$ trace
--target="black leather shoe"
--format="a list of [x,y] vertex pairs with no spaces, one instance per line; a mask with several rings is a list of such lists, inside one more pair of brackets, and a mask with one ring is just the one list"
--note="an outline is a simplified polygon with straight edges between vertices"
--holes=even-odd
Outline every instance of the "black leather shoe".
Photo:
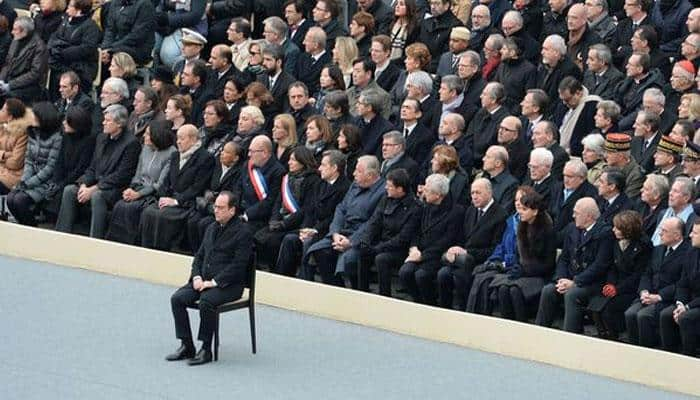
[[193,358],[195,355],[195,348],[191,346],[187,346],[183,344],[173,353],[166,356],[166,361],[176,361]]
[[200,349],[197,353],[192,359],[188,361],[188,365],[192,366],[205,364],[211,362],[213,357],[212,356],[212,352],[209,350],[204,349]]

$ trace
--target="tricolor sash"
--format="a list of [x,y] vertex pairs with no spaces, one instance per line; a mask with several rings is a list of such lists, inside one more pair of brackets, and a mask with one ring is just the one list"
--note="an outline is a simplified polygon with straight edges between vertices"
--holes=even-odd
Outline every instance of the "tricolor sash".
[[249,178],[254,189],[257,197],[259,201],[266,199],[268,195],[267,184],[263,174],[260,172],[259,168],[254,167],[253,163],[249,161],[248,166],[248,170]]
[[289,183],[288,174],[285,174],[282,180],[281,188],[282,202],[283,207],[287,210],[290,214],[295,213],[299,210],[299,205],[295,198]]

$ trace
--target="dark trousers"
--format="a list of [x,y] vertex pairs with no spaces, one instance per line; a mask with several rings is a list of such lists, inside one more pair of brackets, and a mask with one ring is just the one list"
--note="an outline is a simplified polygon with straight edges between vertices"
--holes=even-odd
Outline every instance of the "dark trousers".
[[522,322],[527,322],[527,306],[521,289],[516,286],[508,286],[505,285],[498,287],[498,295],[500,311],[503,318],[516,320]]
[[31,197],[26,193],[22,191],[12,191],[7,196],[7,204],[8,208],[19,224],[33,226],[37,225],[34,215],[35,209],[35,203]]
[[[402,252],[384,252],[377,254],[374,260],[374,264],[377,270],[378,276],[378,291],[380,295],[391,297],[392,293],[392,285],[391,283],[393,271],[401,266],[406,257],[406,251]],[[361,264],[364,259],[361,257]]]
[[336,273],[336,269],[339,253],[331,248],[324,248],[315,251],[306,257],[306,262],[304,263],[305,275],[306,279],[313,280],[315,275],[313,266],[311,266],[309,258],[313,257],[316,263],[316,267],[321,277],[323,283],[343,287],[345,286],[344,282],[341,276]]
[[425,304],[432,305],[436,305],[436,292],[435,288],[436,268],[432,268],[421,263],[407,262],[399,270],[399,277],[405,289],[412,297],[414,301]]
[[176,337],[184,342],[192,342],[192,336],[187,308],[194,306],[197,300],[199,300],[199,306],[200,322],[198,334],[198,339],[203,342],[203,348],[210,350],[214,331],[217,321],[216,308],[222,304],[239,299],[242,295],[243,289],[242,285],[230,285],[224,288],[216,287],[199,292],[194,289],[190,282],[176,291],[171,297],[171,306],[175,325]]
[[[82,205],[78,203],[77,196],[79,187],[74,184],[65,187],[63,193],[61,205],[55,229],[61,232],[71,233],[74,225],[79,215],[79,207]],[[107,221],[108,205],[101,191],[95,191],[87,204],[90,208],[91,213],[90,232],[90,237],[99,238],[104,238],[106,231]]]
[[273,269],[276,273],[288,276],[296,276],[298,268],[302,258],[304,248],[304,244],[299,237],[299,233],[287,233],[283,238],[280,246],[276,264]]
[[683,354],[690,356],[696,356],[700,337],[700,308],[696,308],[688,310],[681,314],[677,323],[673,318],[673,312],[676,306],[672,305],[663,309],[660,314],[660,329],[662,345],[665,350],[672,351],[678,351],[679,343],[682,345],[681,350]]
[[538,311],[535,323],[541,326],[551,327],[558,313],[561,302],[563,301],[565,310],[563,330],[570,332],[579,333],[583,332],[583,318],[589,299],[598,293],[600,289],[599,285],[592,285],[584,287],[579,287],[575,286],[570,289],[563,295],[557,292],[554,283],[550,283],[542,289]]
[[[454,304],[457,309],[463,311],[466,309],[466,305],[473,279],[473,271],[475,263],[473,257],[467,254],[465,257],[461,257],[452,264],[445,265],[441,267],[437,274],[439,305],[442,307],[452,309]],[[453,291],[457,298],[455,305]],[[447,262],[444,258],[442,262]]]
[[648,347],[654,347],[658,342],[658,329],[660,312],[670,304],[658,303],[651,305],[643,305],[638,298],[624,313],[626,325],[629,336],[630,343]]
[[610,299],[600,314],[600,317],[603,325],[608,334],[614,338],[617,338],[625,329],[625,321],[624,312],[634,300],[638,296],[635,294],[619,294],[611,299]]

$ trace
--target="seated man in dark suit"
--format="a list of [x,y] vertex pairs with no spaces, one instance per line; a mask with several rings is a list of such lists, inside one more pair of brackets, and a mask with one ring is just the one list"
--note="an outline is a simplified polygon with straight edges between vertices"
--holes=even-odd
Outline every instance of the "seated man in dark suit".
[[599,219],[600,215],[599,210],[593,198],[587,197],[577,201],[573,212],[574,224],[569,225],[568,234],[564,242],[563,250],[558,260],[554,277],[554,283],[547,284],[542,290],[536,323],[541,326],[551,327],[558,312],[561,302],[564,302],[564,317],[563,330],[570,332],[579,333],[583,331],[583,317],[589,299],[599,293],[608,270],[612,261],[614,239],[611,228]]
[[682,271],[689,261],[690,255],[690,244],[683,237],[683,221],[676,217],[670,217],[662,222],[661,239],[660,244],[653,249],[651,261],[647,269],[642,275],[638,291],[639,297],[624,313],[630,343],[652,348],[658,341],[658,330],[660,313],[665,308],[673,304],[675,297],[676,285],[680,278]]
[[414,189],[416,182],[416,177],[418,173],[418,166],[410,156],[405,153],[406,144],[406,140],[399,131],[394,130],[388,132],[383,135],[382,150],[382,154],[383,160],[381,164],[380,173],[382,177],[386,179],[387,174],[391,171],[397,169],[405,169],[409,176],[410,187]]
[[439,174],[432,174],[426,178],[425,185],[423,191],[424,204],[414,216],[418,221],[410,245],[408,255],[399,271],[399,277],[403,286],[416,302],[432,305],[436,304],[435,280],[440,263],[441,255],[458,241],[460,226],[463,222],[464,214],[464,208],[450,200],[450,182],[446,176]]
[[288,88],[296,79],[283,69],[284,61],[284,50],[278,45],[266,45],[262,51],[263,59],[262,65],[265,69],[265,73],[258,75],[257,80],[265,85],[272,95],[274,99],[274,110],[271,110],[276,114],[288,108]]
[[231,46],[220,44],[212,48],[209,60],[212,69],[212,73],[208,83],[208,89],[214,99],[219,99],[223,96],[225,84],[230,80],[235,78],[240,79],[245,79],[245,76],[233,64]]
[[401,70],[390,60],[392,49],[392,40],[389,36],[381,34],[373,37],[371,41],[370,57],[375,64],[375,68],[374,75],[376,83],[383,89],[388,92],[390,92],[397,80]]
[[401,105],[400,114],[401,123],[397,128],[403,135],[406,140],[406,152],[419,166],[424,164],[436,139],[436,135],[418,121],[422,115],[421,104],[417,99],[406,98]]
[[690,236],[692,247],[688,256],[689,260],[685,265],[680,279],[676,285],[675,297],[676,303],[664,309],[660,315],[660,329],[663,348],[670,351],[677,351],[679,342],[682,346],[682,353],[689,356],[696,356],[700,337],[700,250],[700,220],[696,220]]
[[633,126],[634,130],[634,136],[631,143],[631,154],[644,173],[651,173],[654,169],[654,155],[662,135],[659,131],[659,124],[660,120],[657,114],[644,111],[640,111],[636,114],[636,118]]
[[474,266],[484,263],[498,244],[503,234],[508,216],[505,211],[493,198],[491,181],[484,178],[478,178],[471,185],[471,204],[465,213],[461,235],[457,240],[463,243],[450,247],[442,257],[442,266],[437,274],[439,301],[441,307],[452,309],[453,305],[453,288],[456,292],[457,297],[456,308],[465,311],[466,302],[472,283],[472,274]]
[[692,228],[694,221],[697,217],[694,211],[693,203],[694,195],[694,181],[686,177],[678,177],[670,187],[668,194],[668,208],[660,212],[657,218],[657,222],[656,227],[651,238],[652,244],[656,246],[660,245],[661,222],[666,219],[672,217],[678,217],[685,223],[684,232],[684,236],[687,236]]
[[360,261],[357,265],[361,274],[358,280],[358,270],[345,269],[353,288],[358,288],[365,291],[369,291],[369,284],[368,275],[370,266],[374,264],[377,270],[380,295],[391,297],[391,288],[392,272],[400,267],[407,255],[410,242],[417,222],[414,217],[418,204],[414,196],[410,176],[404,169],[392,169],[386,176],[386,195],[380,200],[359,241]]
[[246,169],[243,171],[240,186],[236,191],[240,191],[240,203],[239,210],[242,218],[256,231],[267,225],[272,213],[272,209],[275,199],[279,196],[282,180],[285,170],[272,155],[272,142],[266,135],[259,135],[252,139],[248,152],[249,156]]
[[307,32],[303,43],[305,51],[301,54],[297,61],[296,68],[296,75],[300,81],[304,82],[308,88],[310,96],[313,97],[320,89],[320,84],[319,80],[321,72],[324,66],[331,62],[331,55],[326,50],[327,35],[320,27],[312,27]]
[[492,196],[496,202],[506,211],[507,215],[511,215],[514,211],[514,201],[515,195],[519,182],[509,171],[508,167],[509,161],[509,156],[507,150],[502,146],[495,145],[490,146],[483,158],[483,174],[482,176],[490,180],[492,189]]
[[367,155],[359,158],[354,172],[354,182],[347,192],[342,202],[336,207],[334,216],[327,235],[322,239],[310,246],[306,252],[302,261],[303,277],[308,280],[314,280],[315,270],[319,270],[323,283],[339,286],[344,286],[344,282],[341,276],[348,269],[357,268],[346,264],[357,263],[359,259],[359,253],[357,249],[358,241],[384,192],[384,182],[379,173],[379,163],[375,156]]
[[91,114],[95,105],[91,98],[81,90],[80,83],[80,79],[76,73],[72,71],[69,71],[62,74],[59,80],[59,92],[61,96],[60,100],[56,101],[55,105],[60,114],[65,118],[71,108],[78,107],[86,113]]
[[381,114],[382,97],[380,93],[373,89],[367,89],[361,93],[356,103],[356,107],[359,118],[358,125],[361,130],[360,136],[362,145],[361,154],[366,155],[373,155],[379,159],[382,155],[382,135],[393,129],[393,127]]
[[542,148],[537,148],[531,151],[528,165],[529,171],[528,177],[524,180],[523,184],[534,188],[536,192],[543,196],[545,203],[549,207],[553,191],[556,186],[556,180],[551,176],[551,171],[553,160],[553,155],[549,150]]
[[596,188],[587,181],[587,167],[580,159],[575,159],[567,162],[564,167],[563,178],[563,182],[558,182],[553,192],[549,207],[549,212],[553,222],[553,229],[557,236],[557,247],[561,249],[565,236],[566,228],[573,220],[573,212],[574,206],[579,199],[586,197],[595,197],[597,194]]
[[530,151],[527,145],[520,135],[521,125],[521,120],[514,116],[507,116],[501,121],[497,136],[498,144],[503,147],[508,151],[509,165],[510,171],[513,176],[520,181],[524,178],[527,173],[527,163]]
[[558,142],[559,130],[553,122],[543,120],[534,125],[531,138],[533,148],[544,148],[550,151],[553,156],[553,163],[551,173],[556,181],[561,181],[564,165],[570,158],[568,153],[561,146]]
[[323,155],[319,169],[322,181],[319,185],[316,195],[316,206],[311,212],[305,213],[299,233],[289,233],[283,238],[277,259],[277,264],[274,270],[278,273],[290,276],[295,276],[304,251],[312,244],[326,236],[337,206],[343,199],[351,183],[344,173],[346,161],[345,157],[339,150],[327,150]]
[[497,143],[497,134],[500,123],[509,113],[503,105],[505,98],[505,93],[503,85],[497,82],[489,82],[484,88],[480,96],[482,108],[475,114],[468,126],[466,136],[471,138],[471,142],[473,145],[473,155],[476,162],[475,168],[481,168],[481,160],[488,147]]
[[89,205],[91,210],[90,237],[103,238],[106,232],[108,211],[121,197],[122,191],[127,188],[136,170],[140,152],[140,145],[137,139],[126,130],[128,114],[126,108],[120,105],[111,105],[104,111],[103,132],[97,138],[92,162],[83,175],[73,184],[67,185],[64,189],[56,227],[58,231],[70,233],[79,215],[78,208],[82,205]]
[[190,121],[198,127],[203,125],[203,114],[206,103],[214,98],[207,85],[207,80],[209,72],[205,62],[201,60],[196,60],[184,66],[181,83],[181,93],[190,95],[192,102],[192,112]]
[[601,212],[600,219],[608,225],[612,226],[614,216],[620,212],[626,210],[633,208],[633,203],[624,192],[625,178],[622,172],[618,169],[614,167],[607,167],[601,174],[598,180],[598,206]]
[[[205,233],[203,241],[194,258],[188,283],[176,291],[171,298],[171,305],[176,331],[176,337],[181,340],[181,347],[166,357],[167,362],[189,359],[188,365],[200,365],[212,361],[212,340],[218,317],[216,309],[219,305],[239,299],[242,295],[247,279],[248,266],[251,260],[253,241],[251,228],[237,217],[238,201],[235,195],[225,190],[217,198],[214,204],[215,223],[210,224]],[[195,305],[197,301],[200,315],[200,322],[198,338],[202,343],[202,347],[196,354],[191,331],[187,308]]]
[[604,99],[613,99],[615,95],[615,88],[620,81],[625,77],[619,70],[612,65],[612,54],[610,49],[604,44],[595,44],[589,47],[586,62],[587,68],[583,76],[583,85],[588,89],[590,94],[599,96]]

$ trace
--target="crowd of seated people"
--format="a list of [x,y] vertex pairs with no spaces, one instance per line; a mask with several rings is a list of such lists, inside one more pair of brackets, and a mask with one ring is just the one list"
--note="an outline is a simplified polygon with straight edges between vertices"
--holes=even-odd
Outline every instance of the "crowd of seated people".
[[240,201],[237,217],[253,231],[258,267],[287,276],[412,300],[423,304],[527,322],[697,356],[700,333],[700,89],[700,9],[688,0],[562,1],[374,0],[263,0],[257,3],[230,1],[68,0],[10,0],[0,3],[0,193],[4,220],[166,251],[195,254],[214,219],[214,201],[220,192],[232,192]]

